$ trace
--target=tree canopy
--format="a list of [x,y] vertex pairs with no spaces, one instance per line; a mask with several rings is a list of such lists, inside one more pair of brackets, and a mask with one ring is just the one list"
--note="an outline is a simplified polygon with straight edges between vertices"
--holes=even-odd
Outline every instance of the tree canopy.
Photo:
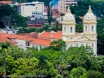
[[[100,78],[100,77],[103,78],[104,76],[104,62],[103,60],[104,56],[100,56],[96,57],[92,56],[92,51],[90,47],[85,47],[83,46],[79,47],[75,47],[69,48],[69,49],[65,51],[61,50],[62,46],[61,46],[59,50],[56,49],[52,47],[48,47],[40,50],[39,51],[35,48],[28,48],[27,50],[23,50],[23,49],[16,47],[18,46],[13,46],[7,43],[0,43],[0,77],[2,77],[6,71],[6,74],[7,75],[10,77],[30,77],[35,77],[42,78],[40,77],[47,78],[63,78],[61,77],[68,78],[70,77],[75,78],[73,77],[80,78],[93,78],[91,77]],[[60,42],[62,43],[58,42],[57,43],[55,47],[60,44],[62,44],[63,41]],[[4,73],[4,64],[6,65],[6,70]],[[4,63],[4,59],[4,58],[5,58],[6,62],[7,63]],[[4,50],[6,55],[5,57],[4,57]],[[2,46],[2,45],[6,45],[7,47]],[[5,50],[6,47],[6,52]]]
[[12,6],[12,7],[9,5],[0,5],[0,20],[5,26],[6,27],[11,27],[20,26],[24,27],[27,26],[27,22],[26,24],[27,18],[20,15],[19,15],[18,11],[18,7],[16,6]]

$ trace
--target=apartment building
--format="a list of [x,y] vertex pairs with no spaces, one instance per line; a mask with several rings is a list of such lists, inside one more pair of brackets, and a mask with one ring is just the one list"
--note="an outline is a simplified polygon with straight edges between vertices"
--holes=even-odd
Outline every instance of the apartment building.
[[77,0],[59,0],[58,3],[58,11],[61,12],[66,13],[66,7],[69,5],[77,5]]
[[37,2],[31,2],[25,3],[21,3],[20,12],[21,15],[26,17],[34,15],[38,16],[39,14],[39,16],[43,15],[44,9],[44,2],[40,2],[36,1]]

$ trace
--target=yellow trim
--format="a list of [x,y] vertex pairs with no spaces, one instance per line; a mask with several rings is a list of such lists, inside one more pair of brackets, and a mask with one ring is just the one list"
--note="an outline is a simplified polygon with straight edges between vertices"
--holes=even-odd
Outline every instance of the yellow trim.
[[68,43],[73,42],[77,43],[75,42],[88,42],[91,41],[89,42],[94,41],[98,41],[96,40],[90,40],[78,41],[71,41],[67,40],[64,42]]
[[77,36],[74,34],[62,34],[62,36]]

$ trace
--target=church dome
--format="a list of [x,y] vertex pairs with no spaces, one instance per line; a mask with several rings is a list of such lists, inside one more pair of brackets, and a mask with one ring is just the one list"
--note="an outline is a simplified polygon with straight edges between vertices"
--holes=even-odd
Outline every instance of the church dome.
[[75,18],[73,14],[71,12],[69,7],[68,6],[67,12],[63,18],[63,20],[68,20],[66,21],[71,20],[75,20]]
[[96,16],[92,13],[91,6],[89,6],[89,8],[88,13],[84,16],[84,20],[94,20],[95,19],[96,21]]
[[75,18],[73,14],[71,13],[70,8],[69,6],[67,10],[67,11],[64,17],[63,16],[62,24],[75,24]]

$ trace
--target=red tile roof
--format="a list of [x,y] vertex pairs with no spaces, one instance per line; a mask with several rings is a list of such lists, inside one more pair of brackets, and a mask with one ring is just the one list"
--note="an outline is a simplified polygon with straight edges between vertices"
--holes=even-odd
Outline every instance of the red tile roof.
[[47,46],[50,46],[51,41],[50,40],[40,39],[34,39],[35,40],[30,43],[34,44]]
[[11,44],[15,45],[16,43],[7,38],[3,37],[0,35],[0,42],[6,42],[6,41],[11,43]]
[[[3,36],[3,38],[0,38],[1,39],[1,42],[4,42],[8,40],[8,42],[10,42],[10,40],[6,38],[10,38],[10,39],[19,39],[19,40],[25,40],[25,41],[33,41],[31,42],[32,44],[37,44],[37,45],[44,45],[44,46],[49,46],[51,42],[50,40],[44,40],[44,39],[40,39],[38,38],[39,39],[32,38],[27,36],[17,35],[16,34],[6,34],[6,33],[0,33],[0,36]],[[4,41],[3,41],[4,40]]]
[[24,36],[20,35],[12,34],[0,33],[0,35],[7,38],[16,39],[29,41],[33,40],[35,39],[27,36]]
[[[50,46],[51,41],[49,40],[52,39],[62,39],[62,31],[57,31],[59,32],[44,32],[40,35],[39,36],[37,39],[33,38],[30,37],[25,35],[26,36],[13,34],[0,33],[1,39],[0,37],[0,42],[4,42],[7,41],[11,43],[12,43],[12,41],[8,39],[16,39],[28,41],[31,41],[32,44],[34,44],[46,46]],[[34,34],[34,33],[33,32],[33,34]]]
[[16,35],[20,35],[25,36],[23,35],[33,38],[38,38],[38,33],[34,32],[30,32],[32,33],[20,33]]
[[0,1],[0,4],[11,4],[13,2],[11,1]]
[[47,39],[51,39],[49,38],[54,39],[62,39],[62,31],[57,31],[59,32],[44,32],[38,37],[40,38]]

